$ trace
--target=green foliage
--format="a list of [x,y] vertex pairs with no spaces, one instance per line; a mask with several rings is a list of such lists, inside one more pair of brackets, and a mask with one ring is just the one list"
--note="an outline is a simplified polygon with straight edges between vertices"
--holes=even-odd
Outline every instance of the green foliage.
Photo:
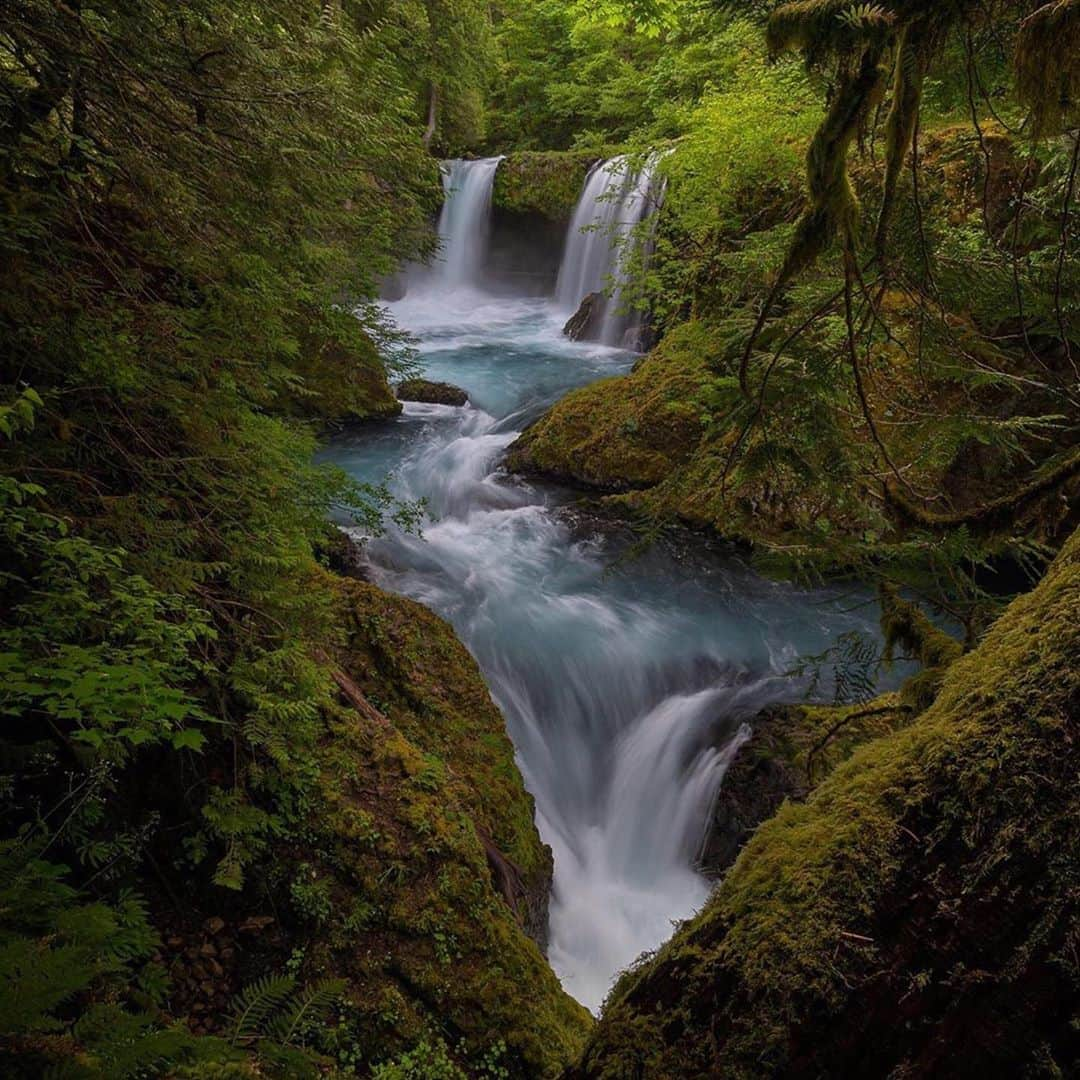
[[24,1040],[43,1075],[100,1080],[162,1074],[167,1068],[199,1060],[229,1061],[229,1050],[216,1040],[198,1038],[158,1014],[144,989],[148,981],[147,969],[140,970],[158,944],[142,903],[135,896],[121,896],[111,903],[89,901],[67,883],[67,869],[36,857],[23,841],[0,844],[0,1032],[7,1047],[0,1050],[0,1066],[21,1068],[28,1064],[10,1049]]
[[708,91],[721,89],[736,76],[745,57],[742,48],[750,40],[747,24],[694,6],[647,2],[629,10],[618,4],[569,5],[558,0],[543,0],[538,4],[520,4],[513,0],[505,4],[496,32],[502,58],[499,80],[493,90],[487,144],[499,150],[576,148],[592,151],[629,140],[641,146],[685,131],[687,113]]
[[[377,1064],[371,1071],[372,1080],[502,1080],[512,1075],[502,1063],[505,1046],[500,1040],[480,1055],[474,1055],[468,1060],[467,1045],[463,1042],[458,1046],[456,1059],[442,1039],[424,1039],[392,1060]],[[465,1065],[459,1064],[459,1058],[467,1061]]]

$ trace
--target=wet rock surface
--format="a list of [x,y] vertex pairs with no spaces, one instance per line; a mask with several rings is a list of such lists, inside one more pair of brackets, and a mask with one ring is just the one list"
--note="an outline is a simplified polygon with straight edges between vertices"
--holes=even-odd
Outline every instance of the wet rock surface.
[[595,340],[599,338],[603,318],[604,300],[603,293],[593,292],[585,296],[575,314],[568,320],[563,329],[563,335],[575,341]]
[[808,792],[806,777],[793,760],[794,742],[800,709],[784,706],[777,706],[760,712],[752,722],[753,736],[740,750],[726,773],[715,804],[699,861],[700,870],[711,878],[718,879],[733,863],[758,826],[773,816],[786,799],[801,801]]

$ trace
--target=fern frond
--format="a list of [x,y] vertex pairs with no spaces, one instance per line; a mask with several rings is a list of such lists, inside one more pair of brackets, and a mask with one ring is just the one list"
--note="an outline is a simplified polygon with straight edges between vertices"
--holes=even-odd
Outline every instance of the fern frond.
[[235,999],[232,1041],[236,1042],[248,1038],[257,1037],[262,1031],[265,1024],[274,1013],[281,1009],[295,988],[295,978],[290,975],[269,975],[245,987]]
[[337,1001],[347,988],[343,979],[324,979],[307,987],[294,998],[281,1013],[273,1018],[268,1027],[269,1035],[280,1043],[287,1046],[303,1031],[306,1024],[318,1023],[324,1015]]

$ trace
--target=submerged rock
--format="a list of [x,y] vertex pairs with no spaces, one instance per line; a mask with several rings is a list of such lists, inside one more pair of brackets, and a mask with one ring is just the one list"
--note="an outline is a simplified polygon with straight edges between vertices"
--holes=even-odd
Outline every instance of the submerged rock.
[[460,388],[448,383],[432,381],[420,378],[404,380],[397,388],[397,399],[402,401],[459,406],[468,404],[468,394]]
[[593,292],[585,296],[575,314],[568,320],[563,329],[563,334],[574,341],[593,340],[598,338],[603,317],[604,298],[601,292]]

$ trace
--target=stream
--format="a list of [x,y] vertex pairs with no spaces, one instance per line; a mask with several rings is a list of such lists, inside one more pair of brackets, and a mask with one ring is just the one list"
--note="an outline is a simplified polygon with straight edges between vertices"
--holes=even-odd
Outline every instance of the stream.
[[[526,785],[536,799],[537,825],[556,858],[549,931],[549,960],[569,993],[595,1011],[620,970],[671,936],[673,924],[700,909],[711,886],[694,866],[724,773],[763,706],[806,696],[806,685],[786,674],[800,657],[822,652],[846,630],[876,634],[876,608],[840,590],[809,590],[761,578],[736,556],[695,540],[660,542],[643,554],[632,552],[626,531],[578,507],[575,493],[508,475],[499,465],[505,450],[523,429],[570,388],[630,370],[636,355],[601,343],[573,343],[560,334],[568,310],[557,298],[502,295],[483,279],[483,248],[495,161],[452,163],[441,223],[444,260],[410,274],[404,298],[387,305],[397,324],[415,335],[426,378],[451,382],[469,392],[466,407],[406,403],[402,416],[341,435],[323,455],[366,482],[389,478],[397,496],[426,500],[427,516],[421,537],[394,528],[365,546],[370,575],[379,586],[419,601],[450,621],[480,666],[506,722]],[[564,273],[579,240],[570,233],[564,255]],[[643,185],[622,183],[626,199]]]

